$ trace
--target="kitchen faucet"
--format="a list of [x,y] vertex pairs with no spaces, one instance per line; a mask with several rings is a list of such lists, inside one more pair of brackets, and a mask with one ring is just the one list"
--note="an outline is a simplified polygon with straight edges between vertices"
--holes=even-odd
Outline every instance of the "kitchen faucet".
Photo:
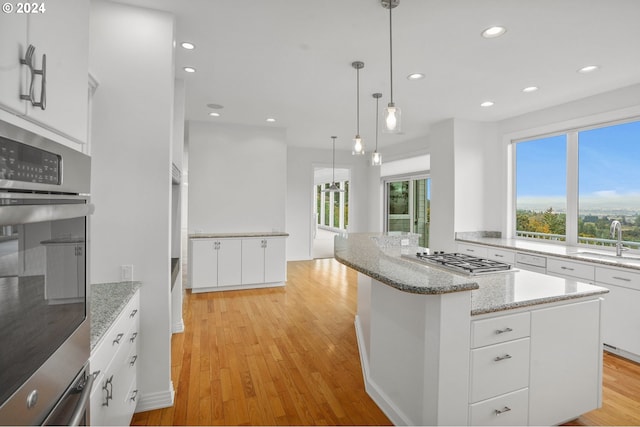
[[617,231],[616,256],[620,257],[622,256],[622,252],[625,248],[623,247],[622,240],[622,236],[621,223],[617,220],[613,220],[610,226],[610,233],[612,238],[616,238],[616,229]]

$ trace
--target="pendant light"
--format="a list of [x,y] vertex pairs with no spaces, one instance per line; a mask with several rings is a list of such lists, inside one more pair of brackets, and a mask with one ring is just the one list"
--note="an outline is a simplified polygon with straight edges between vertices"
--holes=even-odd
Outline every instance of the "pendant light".
[[335,183],[335,141],[337,137],[335,136],[330,136],[333,140],[333,153],[332,174],[332,182],[330,186],[329,187],[322,190],[324,192],[343,192],[346,190],[338,188],[340,187]]
[[354,144],[352,154],[355,155],[364,155],[364,145],[361,138],[359,130],[359,73],[360,69],[364,68],[364,63],[360,61],[352,61],[352,67],[356,69],[357,79],[357,95],[356,99],[357,111],[357,129],[356,134],[354,140]]
[[390,55],[390,101],[385,111],[385,123],[383,128],[383,132],[388,133],[399,133],[401,130],[401,112],[400,108],[396,106],[393,100],[393,58],[392,27],[392,9],[399,5],[400,0],[381,0],[381,4],[384,8],[389,10],[389,43],[390,47],[389,51]]
[[378,129],[379,107],[379,100],[383,95],[380,93],[375,93],[371,96],[376,100],[376,125],[375,130],[376,128],[375,137],[375,150],[372,154],[371,161],[372,166],[380,166],[382,163],[382,155],[377,151],[378,147]]

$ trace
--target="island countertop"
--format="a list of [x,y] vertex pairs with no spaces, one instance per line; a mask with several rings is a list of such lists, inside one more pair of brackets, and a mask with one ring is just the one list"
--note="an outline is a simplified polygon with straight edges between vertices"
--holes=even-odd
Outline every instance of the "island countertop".
[[402,258],[402,253],[410,254],[417,252],[419,248],[400,235],[395,244],[386,242],[380,245],[380,239],[385,239],[388,235],[384,233],[352,233],[336,236],[334,250],[335,260],[385,284],[405,292],[419,294],[440,294],[467,291],[471,291],[471,314],[476,315],[602,294],[609,291],[605,288],[591,285],[581,282],[523,270],[476,276],[469,276],[452,272],[436,267],[427,266]]

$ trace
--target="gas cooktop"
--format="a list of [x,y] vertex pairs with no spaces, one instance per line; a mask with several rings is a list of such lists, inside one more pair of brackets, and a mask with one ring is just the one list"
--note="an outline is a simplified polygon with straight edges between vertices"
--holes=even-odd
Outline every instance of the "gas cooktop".
[[500,262],[477,257],[465,254],[457,253],[436,252],[431,253],[427,252],[418,252],[415,254],[404,254],[401,256],[424,264],[438,266],[453,271],[469,275],[475,275],[515,271],[510,264]]

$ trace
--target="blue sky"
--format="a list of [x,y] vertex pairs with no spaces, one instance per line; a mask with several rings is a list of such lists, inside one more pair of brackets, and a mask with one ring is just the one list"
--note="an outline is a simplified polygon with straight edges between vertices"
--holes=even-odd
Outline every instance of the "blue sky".
[[[580,209],[640,209],[640,121],[579,132],[579,187]],[[552,205],[556,210],[563,210],[565,205],[564,200],[566,196],[566,135],[560,135],[517,144],[517,191],[518,205],[537,206],[538,209],[545,209]]]

